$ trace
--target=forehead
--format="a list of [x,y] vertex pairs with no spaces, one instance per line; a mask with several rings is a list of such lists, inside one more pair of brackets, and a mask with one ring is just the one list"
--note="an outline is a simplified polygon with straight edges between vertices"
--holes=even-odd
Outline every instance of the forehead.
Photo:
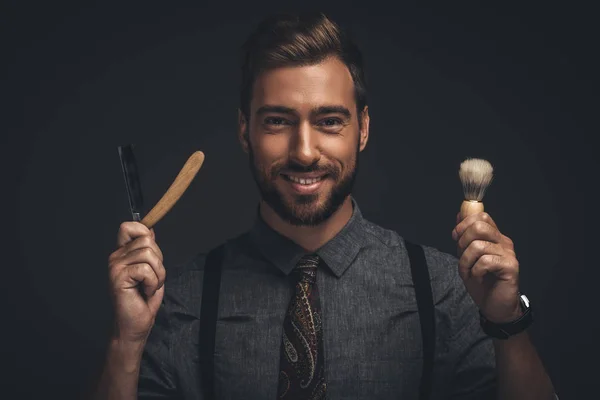
[[255,110],[263,105],[282,105],[302,111],[311,109],[316,106],[325,105],[343,105],[351,110],[355,107],[354,85],[351,75],[345,64],[338,59],[331,57],[318,64],[305,66],[283,67],[267,71],[259,75],[253,84],[253,94],[250,109]]

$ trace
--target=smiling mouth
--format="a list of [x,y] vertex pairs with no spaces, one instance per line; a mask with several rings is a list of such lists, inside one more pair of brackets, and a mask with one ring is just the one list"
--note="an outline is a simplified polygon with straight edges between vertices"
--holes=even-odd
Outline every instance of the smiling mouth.
[[306,179],[282,174],[283,179],[287,182],[292,193],[300,195],[310,195],[318,193],[323,184],[328,176],[328,174],[316,178],[312,178]]
[[300,185],[305,186],[310,186],[322,181],[329,176],[326,174],[322,176],[315,178],[300,178],[288,175],[282,174],[282,175],[286,181]]

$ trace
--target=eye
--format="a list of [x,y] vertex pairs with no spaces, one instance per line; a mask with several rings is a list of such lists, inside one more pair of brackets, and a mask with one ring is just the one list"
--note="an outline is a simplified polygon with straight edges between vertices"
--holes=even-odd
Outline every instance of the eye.
[[270,116],[272,117],[266,117],[264,121],[265,126],[266,125],[277,126],[289,125],[292,123],[284,118],[280,117]]
[[338,118],[333,117],[329,117],[323,119],[318,122],[318,126],[327,131],[333,132],[337,132],[341,130],[344,126],[344,121]]

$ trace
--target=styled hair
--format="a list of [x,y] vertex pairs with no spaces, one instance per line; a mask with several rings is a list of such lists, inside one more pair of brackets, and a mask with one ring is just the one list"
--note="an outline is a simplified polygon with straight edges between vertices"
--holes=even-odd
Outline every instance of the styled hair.
[[250,106],[253,90],[253,85],[258,75],[266,71],[281,67],[313,65],[319,63],[332,56],[336,57],[346,65],[353,80],[357,113],[361,112],[367,103],[365,78],[362,55],[358,47],[342,28],[322,13],[304,13],[299,15],[283,14],[277,14],[269,17],[259,23],[256,29],[248,38],[242,47],[241,86],[240,93],[240,110],[248,121],[250,116]]

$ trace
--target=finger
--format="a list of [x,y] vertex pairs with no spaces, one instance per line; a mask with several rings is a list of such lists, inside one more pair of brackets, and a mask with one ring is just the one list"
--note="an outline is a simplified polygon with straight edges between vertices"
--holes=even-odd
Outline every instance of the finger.
[[163,286],[166,275],[166,271],[164,267],[163,263],[152,249],[148,247],[144,247],[132,251],[126,255],[122,259],[122,263],[126,265],[130,265],[138,263],[144,263],[148,264],[152,269],[157,277],[159,287]]
[[147,247],[152,249],[160,260],[163,261],[164,257],[162,251],[154,239],[151,238],[151,236],[144,235],[133,240],[123,247],[117,250],[115,253],[119,253],[123,256],[132,251],[138,249]]
[[129,265],[120,271],[120,272],[116,277],[116,288],[125,290],[133,288],[141,284],[141,288],[147,297],[151,297],[159,288],[159,281],[157,276],[150,265],[146,263],[138,263]]
[[457,223],[455,227],[452,232],[452,236],[454,240],[458,240],[468,228],[471,225],[477,221],[481,221],[486,223],[497,229],[499,229],[489,214],[485,212],[479,213],[470,215],[461,221]]
[[463,233],[458,239],[458,249],[464,251],[473,241],[478,240],[487,241],[498,244],[502,243],[502,239],[503,235],[493,226],[483,221],[479,220],[472,223]]
[[504,280],[514,279],[518,276],[519,264],[515,258],[502,256],[491,254],[485,254],[478,259],[471,270],[471,276],[472,276],[481,281],[486,274],[491,273],[499,279]]
[[144,225],[139,222],[135,221],[126,221],[121,223],[117,236],[117,246],[121,247],[138,237],[145,235],[152,235],[151,231]]
[[152,296],[149,296],[147,303],[153,314],[156,315],[157,310],[159,309],[164,295],[164,286],[162,286],[157,289]]
[[109,257],[109,263],[114,263],[119,261],[132,251],[135,250],[147,247],[152,249],[160,260],[163,261],[164,257],[162,251],[154,240],[149,235],[144,235],[133,240],[128,243],[124,246],[120,247],[112,253]]
[[481,240],[477,240],[472,242],[462,254],[459,260],[459,271],[464,274],[470,277],[470,270],[478,260],[480,258],[485,255],[504,256],[508,255],[504,249],[499,245],[492,242]]

